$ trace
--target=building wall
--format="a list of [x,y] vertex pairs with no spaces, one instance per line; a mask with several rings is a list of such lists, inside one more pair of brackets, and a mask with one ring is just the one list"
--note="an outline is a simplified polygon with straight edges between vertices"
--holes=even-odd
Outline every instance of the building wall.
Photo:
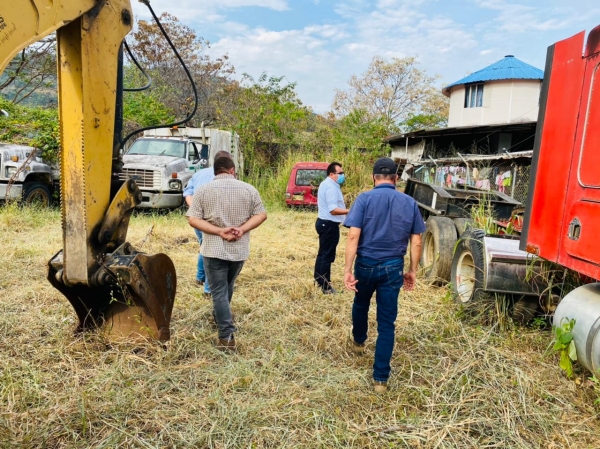
[[531,121],[536,121],[538,117],[539,101],[541,84],[541,80],[508,80],[504,81],[490,81],[484,83],[483,100],[483,107],[464,108],[465,92],[465,85],[453,86],[450,96],[450,106],[448,127],[485,125]]
[[423,140],[416,144],[408,146],[408,147],[400,145],[392,145],[391,156],[392,159],[406,159],[411,162],[419,161],[422,157],[425,147],[425,140]]

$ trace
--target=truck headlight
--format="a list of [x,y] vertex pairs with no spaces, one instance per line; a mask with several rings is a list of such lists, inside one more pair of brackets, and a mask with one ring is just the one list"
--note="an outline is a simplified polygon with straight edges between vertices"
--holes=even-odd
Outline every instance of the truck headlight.
[[174,190],[181,190],[182,188],[182,184],[180,180],[176,179],[173,179],[168,182],[169,189]]
[[5,177],[8,178],[12,177],[17,171],[17,167],[15,167],[7,166],[5,170]]

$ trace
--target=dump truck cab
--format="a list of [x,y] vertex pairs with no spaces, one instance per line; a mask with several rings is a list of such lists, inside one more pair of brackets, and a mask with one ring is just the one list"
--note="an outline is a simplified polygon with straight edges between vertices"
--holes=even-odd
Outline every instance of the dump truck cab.
[[142,202],[136,207],[143,208],[175,208],[181,206],[183,200],[182,193],[194,173],[206,164],[206,156],[202,158],[202,145],[188,139],[155,137],[151,138],[142,137],[136,140],[123,157],[124,166],[120,178],[124,180],[130,178],[135,180],[142,193]]

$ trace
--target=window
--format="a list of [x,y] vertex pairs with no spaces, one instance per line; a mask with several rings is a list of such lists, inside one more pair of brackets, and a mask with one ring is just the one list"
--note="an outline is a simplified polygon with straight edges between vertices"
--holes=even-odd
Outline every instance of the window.
[[482,107],[483,99],[483,90],[484,84],[472,84],[465,86],[465,98],[464,107],[467,108]]
[[126,154],[130,155],[167,156],[185,158],[186,154],[185,149],[185,141],[172,141],[164,139],[149,139],[143,138],[135,141]]
[[317,186],[327,177],[326,170],[314,169],[301,169],[297,170],[295,182],[296,186]]

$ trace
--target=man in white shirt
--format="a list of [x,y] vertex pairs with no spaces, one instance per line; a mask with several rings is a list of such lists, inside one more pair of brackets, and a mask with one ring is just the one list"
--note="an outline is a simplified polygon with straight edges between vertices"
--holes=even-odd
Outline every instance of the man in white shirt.
[[319,238],[319,248],[315,264],[314,273],[315,281],[325,294],[338,293],[331,285],[331,265],[335,260],[337,247],[340,237],[339,227],[348,213],[341,190],[340,186],[345,180],[345,175],[340,163],[332,162],[327,169],[327,177],[320,185],[318,191],[318,217],[315,225]]

